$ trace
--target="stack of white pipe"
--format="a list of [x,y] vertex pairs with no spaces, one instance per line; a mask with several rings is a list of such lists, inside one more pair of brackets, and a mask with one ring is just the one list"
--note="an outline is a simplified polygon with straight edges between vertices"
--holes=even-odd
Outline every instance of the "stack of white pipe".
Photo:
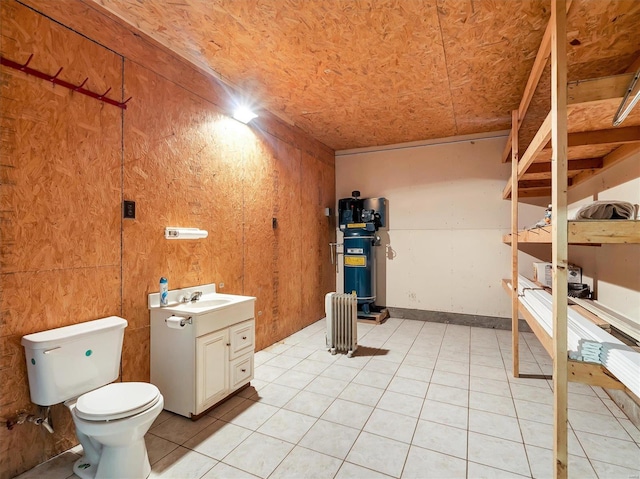
[[[581,357],[581,345],[596,342],[602,345],[599,357],[601,363],[621,382],[631,391],[640,397],[640,353],[630,348],[614,337],[585,318],[577,312],[568,308],[568,333],[567,346],[571,357]],[[547,333],[553,338],[552,311],[552,295],[521,275],[519,275],[518,290],[521,301]]]

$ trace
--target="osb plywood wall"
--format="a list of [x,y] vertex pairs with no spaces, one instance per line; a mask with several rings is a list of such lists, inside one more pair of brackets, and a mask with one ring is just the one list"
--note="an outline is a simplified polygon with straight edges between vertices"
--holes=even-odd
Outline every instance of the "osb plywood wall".
[[[62,79],[79,84],[88,75],[87,88],[101,92],[112,86],[110,98],[133,98],[125,111],[4,67],[1,71],[2,133],[1,192],[2,211],[0,345],[0,417],[7,418],[24,409],[36,410],[30,402],[21,337],[25,334],[111,315],[121,315],[129,321],[123,350],[122,379],[149,380],[149,317],[146,294],[157,291],[160,276],[168,276],[171,289],[206,283],[224,283],[223,293],[256,295],[257,346],[258,350],[323,317],[323,294],[335,288],[328,248],[334,226],[322,213],[335,199],[333,151],[272,117],[261,118],[251,129],[224,115],[227,101],[217,83],[160,48],[120,29],[117,23],[73,2],[32,2],[36,11],[10,0],[2,0],[2,56],[21,62],[34,52],[31,67],[53,73],[63,65]],[[55,435],[29,424],[0,430],[0,478],[9,478],[76,444],[71,417],[64,406],[53,407]],[[165,241],[164,226],[198,226],[209,231],[208,239],[196,241]],[[136,200],[136,220],[121,220],[121,199]],[[36,10],[42,10],[63,25],[46,18]],[[271,228],[275,216],[279,227]]]

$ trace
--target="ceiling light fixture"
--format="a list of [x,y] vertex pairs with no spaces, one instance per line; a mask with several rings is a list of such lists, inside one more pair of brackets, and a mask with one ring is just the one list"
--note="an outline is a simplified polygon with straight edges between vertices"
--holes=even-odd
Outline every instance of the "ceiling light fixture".
[[247,124],[258,116],[251,110],[245,106],[237,107],[233,114],[233,118],[245,124]]

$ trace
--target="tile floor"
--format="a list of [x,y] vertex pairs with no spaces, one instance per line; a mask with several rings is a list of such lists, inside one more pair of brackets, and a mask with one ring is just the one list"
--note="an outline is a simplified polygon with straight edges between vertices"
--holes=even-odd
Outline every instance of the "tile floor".
[[[324,478],[548,478],[552,477],[552,390],[549,380],[514,379],[511,375],[510,332],[391,318],[381,325],[358,324],[360,349],[354,358],[329,354],[325,349],[325,326],[323,320],[256,354],[253,385],[195,422],[163,410],[146,437],[153,478]],[[570,478],[640,478],[640,433],[601,389],[570,383],[569,416]],[[522,373],[550,373],[551,361],[533,334],[523,334],[520,348]],[[74,477],[70,467],[81,451],[79,446],[26,473],[19,478],[46,477],[50,479]]]

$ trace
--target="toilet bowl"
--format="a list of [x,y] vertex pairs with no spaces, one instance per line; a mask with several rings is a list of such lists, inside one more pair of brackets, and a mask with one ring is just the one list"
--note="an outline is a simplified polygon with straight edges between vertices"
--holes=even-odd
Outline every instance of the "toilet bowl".
[[119,375],[123,339],[127,321],[119,317],[109,317],[26,335],[21,340],[25,353],[31,401],[43,407],[63,403],[69,408],[76,428],[76,435],[84,450],[84,456],[74,464],[74,473],[82,479],[144,479],[151,473],[144,436],[164,407],[164,400],[157,387],[151,384],[138,382],[115,383]]
[[114,478],[131,479],[146,478],[151,471],[144,440],[144,436],[162,410],[164,403],[163,398],[156,386],[146,383],[130,382],[110,384],[85,394],[76,399],[64,403],[70,409],[76,429],[76,433],[85,453],[74,465],[74,473],[82,479]]

